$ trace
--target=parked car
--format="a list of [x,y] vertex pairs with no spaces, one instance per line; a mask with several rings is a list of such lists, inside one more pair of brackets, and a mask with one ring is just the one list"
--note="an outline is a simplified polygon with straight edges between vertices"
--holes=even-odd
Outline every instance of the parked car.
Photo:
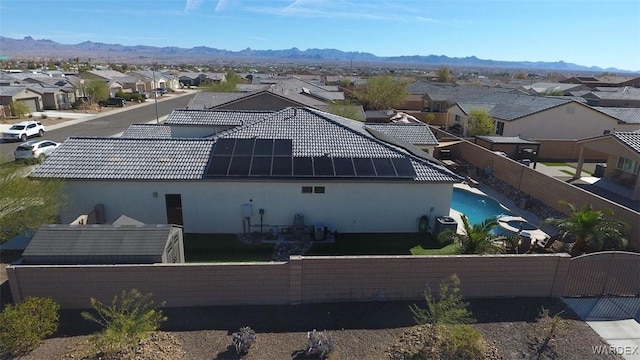
[[48,140],[41,140],[37,141],[30,141],[23,143],[18,146],[14,152],[14,156],[16,161],[26,159],[37,159],[41,161],[46,157],[50,155],[61,144]]
[[121,107],[125,106],[127,100],[121,97],[112,97],[114,98],[109,98],[105,100],[101,100],[98,102],[99,106],[104,107]]
[[23,121],[13,125],[8,129],[3,132],[2,137],[7,140],[20,141],[26,141],[29,137],[38,136],[42,137],[45,132],[45,128],[40,121]]
[[160,94],[161,95],[163,95],[167,93],[168,92],[166,88],[157,88],[152,90],[154,91],[152,92],[156,92]]

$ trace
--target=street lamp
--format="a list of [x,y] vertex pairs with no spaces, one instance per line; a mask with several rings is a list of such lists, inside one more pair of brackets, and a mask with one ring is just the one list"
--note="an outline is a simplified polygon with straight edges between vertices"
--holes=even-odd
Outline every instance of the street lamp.
[[152,67],[153,85],[152,93],[153,93],[155,105],[156,119],[156,123],[159,123],[158,100],[157,102],[157,93],[155,90],[156,83],[155,74],[155,67]]

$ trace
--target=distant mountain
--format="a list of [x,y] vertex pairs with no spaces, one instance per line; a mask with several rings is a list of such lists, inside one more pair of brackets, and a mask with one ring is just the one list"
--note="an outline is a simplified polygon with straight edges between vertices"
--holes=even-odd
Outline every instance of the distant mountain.
[[253,61],[268,60],[276,62],[339,63],[350,62],[385,65],[398,65],[431,67],[445,65],[455,67],[497,68],[525,70],[557,70],[571,72],[629,72],[613,68],[588,67],[561,61],[557,62],[501,61],[480,59],[474,56],[460,58],[432,55],[424,56],[420,55],[408,56],[380,57],[366,52],[346,52],[334,49],[308,49],[303,51],[295,48],[280,50],[254,50],[249,48],[238,51],[232,51],[201,46],[190,48],[146,46],[142,45],[132,46],[98,43],[89,41],[73,45],[62,44],[49,40],[38,40],[28,37],[21,39],[13,39],[0,36],[0,57],[21,58],[71,59],[76,57],[109,62],[122,62],[141,63],[149,61],[167,63],[204,63],[214,61]]

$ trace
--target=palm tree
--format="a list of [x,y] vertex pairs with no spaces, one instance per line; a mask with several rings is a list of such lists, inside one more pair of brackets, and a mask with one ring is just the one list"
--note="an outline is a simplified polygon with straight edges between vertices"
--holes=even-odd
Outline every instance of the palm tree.
[[562,218],[549,218],[543,221],[543,224],[555,225],[559,231],[563,232],[565,236],[576,240],[573,249],[579,252],[585,252],[589,250],[601,250],[605,241],[618,244],[617,247],[626,247],[627,240],[624,237],[624,232],[629,225],[621,221],[609,218],[606,216],[612,216],[614,212],[610,209],[598,210],[594,210],[591,204],[585,204],[580,210],[572,204],[565,201],[558,202],[570,208],[569,216]]
[[505,238],[502,236],[498,236],[491,234],[491,230],[499,225],[495,218],[491,218],[485,219],[482,223],[471,225],[467,217],[462,215],[463,228],[464,234],[459,234],[455,231],[451,230],[445,230],[438,236],[439,240],[444,243],[457,243],[460,254],[495,254],[504,252],[504,248],[499,242]]

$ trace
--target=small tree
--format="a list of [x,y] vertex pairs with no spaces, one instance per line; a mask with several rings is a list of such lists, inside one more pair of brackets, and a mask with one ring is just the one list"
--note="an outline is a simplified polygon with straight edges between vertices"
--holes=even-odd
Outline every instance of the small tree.
[[436,116],[432,113],[426,113],[425,116],[425,122],[428,124],[430,124],[435,120]]
[[491,115],[489,115],[488,111],[484,109],[471,109],[469,115],[469,132],[473,135],[479,136],[486,135],[494,134],[495,130],[495,125]]
[[373,110],[385,110],[399,107],[404,104],[407,96],[406,87],[406,83],[402,81],[392,79],[390,76],[376,76],[367,80],[367,84],[356,91],[355,95],[358,100],[365,108]]
[[454,274],[449,277],[441,281],[439,285],[438,293],[435,297],[430,291],[425,291],[425,299],[427,304],[427,308],[423,309],[414,304],[409,306],[414,316],[414,318],[418,324],[468,324],[474,322],[471,312],[467,309],[468,303],[464,302],[461,294],[460,287],[461,282],[457,275]]
[[57,330],[59,317],[58,313],[59,309],[59,305],[50,298],[32,297],[27,297],[23,302],[15,305],[9,303],[0,314],[0,344],[4,350],[14,355],[20,355],[34,350],[44,338],[53,334]]
[[104,304],[94,298],[90,299],[93,309],[97,312],[97,316],[88,312],[81,313],[83,318],[97,323],[104,327],[103,331],[91,340],[100,348],[112,353],[125,352],[133,352],[138,344],[149,337],[151,332],[156,331],[162,322],[167,320],[163,313],[154,306],[151,293],[143,294],[138,289],[132,289],[128,292],[123,290],[119,298],[116,294],[110,306]]
[[29,113],[29,107],[24,103],[20,101],[13,101],[9,103],[8,107],[11,114],[13,116],[20,118]]
[[356,120],[362,120],[358,110],[360,108],[359,105],[352,104],[346,101],[337,101],[328,104],[327,112],[340,116],[351,119]]
[[107,82],[100,80],[86,80],[84,84],[84,92],[87,97],[92,101],[96,101],[103,100],[109,98],[109,87]]
[[443,243],[457,243],[460,254],[495,254],[504,252],[504,247],[498,243],[504,239],[504,236],[498,236],[491,233],[492,229],[499,225],[495,218],[487,218],[482,223],[471,225],[467,217],[463,214],[461,217],[463,224],[463,234],[460,234],[455,231],[448,229],[439,234],[438,238]]
[[438,82],[447,83],[452,82],[452,78],[451,73],[448,67],[446,66],[442,66],[436,70],[437,80]]
[[519,80],[523,80],[527,79],[527,73],[521,71],[514,74],[514,78]]

